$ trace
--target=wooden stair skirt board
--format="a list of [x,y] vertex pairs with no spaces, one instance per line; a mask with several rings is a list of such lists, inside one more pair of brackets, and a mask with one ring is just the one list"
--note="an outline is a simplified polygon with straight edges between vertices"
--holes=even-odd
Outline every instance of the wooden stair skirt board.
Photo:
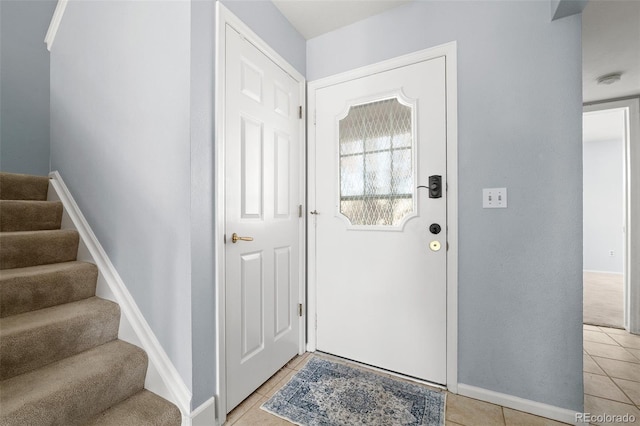
[[0,360],[0,425],[135,425],[172,426],[181,424],[182,416],[176,405],[143,388],[149,360],[144,350],[118,339],[120,308],[118,304],[95,296],[98,271],[94,264],[76,261],[79,240],[78,231],[60,229],[63,207],[59,201],[47,201],[49,178],[0,172]]

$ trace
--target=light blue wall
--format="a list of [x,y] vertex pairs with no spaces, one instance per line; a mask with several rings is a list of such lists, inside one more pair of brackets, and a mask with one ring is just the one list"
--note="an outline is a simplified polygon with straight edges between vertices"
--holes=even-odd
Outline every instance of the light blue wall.
[[215,276],[214,225],[214,130],[214,109],[215,41],[215,0],[196,0],[192,2],[191,17],[191,262],[192,308],[193,380],[193,390],[192,409],[196,409],[216,393],[215,361],[216,357],[216,307],[214,280]]
[[306,72],[306,41],[288,21],[270,0],[222,0],[222,3],[286,60],[298,71],[304,76]]
[[49,171],[49,158],[50,154],[49,135],[49,54],[43,41],[56,4],[53,0],[40,1],[36,0],[24,1],[2,0],[0,4],[0,170],[7,172],[47,175]]
[[150,326],[187,385],[192,385],[190,193],[190,1],[71,1],[68,5],[51,52],[51,168],[59,171]]
[[[455,2],[417,1],[313,39],[307,42],[307,78],[313,80],[454,40],[458,42],[459,198],[459,382],[564,408],[583,411],[582,356],[582,268],[581,15],[550,22],[549,2]],[[481,196],[483,187],[508,187],[509,209],[483,210]]]
[[[623,274],[624,242],[624,139],[616,140],[605,140],[585,141],[583,145],[583,183],[584,187],[583,194],[584,217],[583,222],[584,248],[584,271],[599,271]],[[620,112],[619,126],[624,126],[624,115]],[[584,119],[589,120],[591,116],[585,115]]]

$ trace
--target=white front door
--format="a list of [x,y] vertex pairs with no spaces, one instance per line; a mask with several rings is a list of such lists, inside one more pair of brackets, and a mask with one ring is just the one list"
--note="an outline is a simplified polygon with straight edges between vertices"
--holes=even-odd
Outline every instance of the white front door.
[[226,31],[225,84],[225,227],[226,361],[226,408],[228,412],[254,391],[299,352],[299,320],[300,222],[299,216],[301,169],[300,165],[301,143],[298,110],[300,104],[299,83],[228,25]]
[[[318,350],[436,383],[446,384],[447,245],[446,136],[445,57],[441,57],[321,88],[316,91],[315,155],[310,156],[315,174],[315,200],[309,199],[315,223],[316,258],[315,265],[317,323],[316,346]],[[442,188],[440,197],[430,191],[431,177],[441,176]]]

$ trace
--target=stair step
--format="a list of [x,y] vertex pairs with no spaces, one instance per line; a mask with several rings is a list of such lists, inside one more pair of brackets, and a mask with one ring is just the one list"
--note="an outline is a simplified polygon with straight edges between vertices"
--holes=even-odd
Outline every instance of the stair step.
[[98,272],[97,268],[94,264],[76,261],[12,269],[0,270],[0,318],[86,299],[95,295]]
[[46,201],[49,183],[48,177],[0,172],[0,199],[5,200],[35,200]]
[[63,210],[62,202],[56,201],[42,201],[20,200],[0,200],[0,232],[48,230],[60,229]]
[[36,369],[111,341],[117,339],[120,316],[120,310],[118,304],[96,297],[0,319],[0,380],[4,380]]
[[155,394],[147,390],[143,390],[115,406],[110,408],[89,421],[85,426],[120,426],[125,425],[148,426],[179,426],[181,423],[181,414],[179,410],[175,405]]
[[0,233],[0,269],[8,269],[72,261],[76,259],[79,239],[78,231],[72,230],[49,230],[47,231],[34,231],[4,232]]
[[4,426],[70,425],[77,424],[84,424],[98,414],[119,403],[142,390],[144,383],[148,360],[146,354],[142,349],[122,341],[116,340],[30,372],[0,382],[0,424]]

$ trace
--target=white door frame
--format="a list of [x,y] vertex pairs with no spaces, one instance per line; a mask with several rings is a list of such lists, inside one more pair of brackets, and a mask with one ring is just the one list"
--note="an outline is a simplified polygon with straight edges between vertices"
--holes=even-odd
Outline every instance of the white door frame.
[[[457,52],[456,41],[445,44],[332,76],[313,81],[308,83],[309,109],[309,117],[314,117],[314,122],[308,126],[308,143],[309,161],[307,165],[308,171],[308,203],[310,211],[315,210],[315,186],[315,164],[312,160],[315,156],[316,143],[315,132],[315,113],[316,91],[322,88],[438,57],[445,57],[446,65],[446,87],[447,177],[446,181],[448,186],[447,221],[448,227],[447,240],[448,244],[447,265],[447,387],[450,392],[457,393],[458,299],[458,178],[457,155]],[[307,350],[316,351],[316,247],[315,230],[311,222],[308,228],[308,303],[307,314],[309,319],[307,334],[308,339]]]
[[624,109],[625,115],[626,133],[624,150],[625,171],[624,175],[625,185],[625,216],[624,221],[625,231],[625,256],[623,266],[624,288],[624,326],[627,331],[636,334],[640,334],[640,186],[640,97],[618,100],[608,100],[589,103],[584,105],[583,112],[591,112],[616,109]]
[[[215,88],[215,136],[214,147],[215,181],[214,188],[216,192],[214,209],[215,231],[214,247],[215,259],[216,331],[217,350],[215,363],[216,383],[216,407],[218,424],[223,424],[226,420],[226,357],[225,334],[226,317],[225,270],[225,246],[223,238],[225,231],[225,178],[226,174],[225,161],[225,89],[226,25],[231,26],[253,45],[293,78],[299,84],[300,103],[304,108],[306,96],[306,80],[302,75],[237,17],[218,1],[216,3]],[[300,294],[298,303],[305,303],[305,235],[306,219],[304,214],[299,222],[300,248],[299,282]],[[299,129],[299,134],[301,146],[299,163],[300,167],[300,201],[305,212],[305,198],[306,178],[305,167],[306,159],[305,132],[305,120],[301,119]],[[299,354],[305,351],[305,324],[306,316],[303,309],[303,316],[299,317]]]

